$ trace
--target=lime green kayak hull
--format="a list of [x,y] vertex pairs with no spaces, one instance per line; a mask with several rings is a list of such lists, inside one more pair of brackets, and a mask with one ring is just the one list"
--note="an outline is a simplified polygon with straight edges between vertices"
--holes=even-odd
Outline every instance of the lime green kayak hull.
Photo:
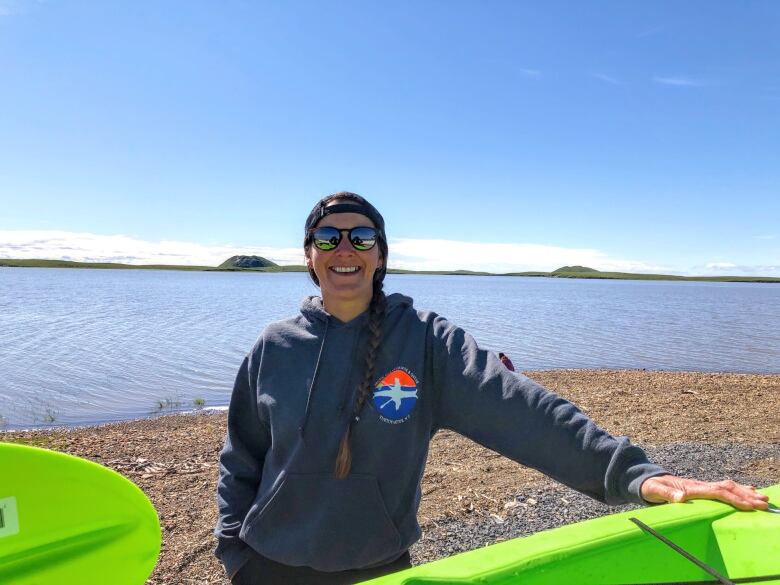
[[[693,502],[650,507],[586,521],[489,546],[366,582],[372,585],[432,585],[445,583],[491,585],[610,585],[684,583],[717,583],[715,578],[659,540],[640,529],[630,518],[637,518],[730,580],[748,579],[765,584],[780,584],[780,514],[763,511],[742,512],[719,502],[698,500]],[[768,495],[775,506],[780,506],[780,484],[759,491]]]
[[82,584],[140,585],[148,578],[155,565],[160,551],[161,535],[157,514],[145,494],[134,484],[116,472],[90,461],[48,450],[0,442],[0,583],[5,585]]

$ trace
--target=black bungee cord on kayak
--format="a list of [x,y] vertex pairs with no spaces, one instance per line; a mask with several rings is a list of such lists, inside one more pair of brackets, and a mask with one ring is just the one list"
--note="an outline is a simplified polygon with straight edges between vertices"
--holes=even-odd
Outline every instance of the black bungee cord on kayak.
[[727,585],[734,585],[734,582],[730,580],[702,561],[698,559],[691,554],[638,519],[634,517],[628,518],[641,529],[662,542],[709,574],[716,578],[717,582]]
[[714,583],[720,583],[724,585],[733,585],[745,583],[757,583],[777,580],[780,579],[780,574],[730,579],[722,575],[713,568],[697,558],[690,553],[635,517],[628,518],[641,529],[662,542],[709,574],[715,577],[716,581],[686,581],[658,583],[654,585],[708,585]]

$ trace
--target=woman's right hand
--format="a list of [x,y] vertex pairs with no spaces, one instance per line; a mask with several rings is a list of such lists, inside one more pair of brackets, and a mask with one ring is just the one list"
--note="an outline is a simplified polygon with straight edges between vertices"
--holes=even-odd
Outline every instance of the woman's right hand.
[[650,478],[644,481],[641,487],[641,495],[648,503],[677,503],[695,499],[706,499],[717,500],[731,505],[741,510],[766,510],[768,506],[768,497],[757,492],[754,487],[740,484],[730,480],[715,482],[708,482],[668,475],[664,475]]

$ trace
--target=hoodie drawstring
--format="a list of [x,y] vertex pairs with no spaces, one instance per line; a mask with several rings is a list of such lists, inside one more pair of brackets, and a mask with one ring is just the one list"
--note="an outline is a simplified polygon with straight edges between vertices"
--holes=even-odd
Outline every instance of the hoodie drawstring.
[[306,406],[303,419],[300,427],[299,428],[299,433],[302,441],[303,439],[306,426],[309,418],[311,406],[313,390],[316,382],[323,351],[326,340],[329,324],[327,320],[325,322],[325,329],[322,336],[322,340],[314,370],[311,383],[308,392]]

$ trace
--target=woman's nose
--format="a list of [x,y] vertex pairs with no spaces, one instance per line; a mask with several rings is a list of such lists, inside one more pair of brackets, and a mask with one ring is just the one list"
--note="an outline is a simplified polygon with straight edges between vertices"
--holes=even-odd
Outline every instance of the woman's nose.
[[338,245],[334,251],[337,252],[351,252],[353,249],[348,237],[346,233],[344,233]]

